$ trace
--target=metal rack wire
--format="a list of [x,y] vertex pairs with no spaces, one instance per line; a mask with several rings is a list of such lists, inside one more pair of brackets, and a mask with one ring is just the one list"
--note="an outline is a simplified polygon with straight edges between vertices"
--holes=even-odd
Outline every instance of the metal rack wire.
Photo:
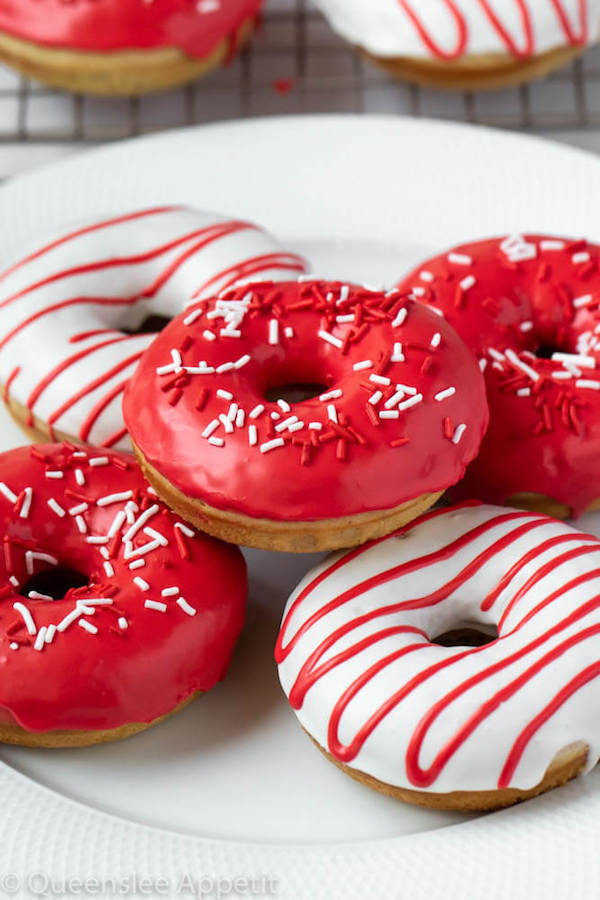
[[449,93],[422,90],[395,81],[365,61],[334,34],[308,0],[267,0],[262,27],[248,46],[231,65],[183,89],[141,98],[97,98],[66,95],[46,89],[5,69],[0,69],[0,143],[99,142],[201,122],[262,115],[341,111],[346,112],[400,113],[416,116],[431,116],[511,128],[543,130],[579,128],[600,129],[600,48],[590,50],[583,58],[539,83],[489,94]]

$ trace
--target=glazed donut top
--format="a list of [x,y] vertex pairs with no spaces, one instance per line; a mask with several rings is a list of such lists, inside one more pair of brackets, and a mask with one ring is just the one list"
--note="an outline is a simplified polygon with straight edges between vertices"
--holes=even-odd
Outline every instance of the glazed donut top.
[[[386,293],[354,285],[302,279],[298,282],[253,284],[200,303],[170,323],[145,354],[124,399],[124,416],[133,441],[147,462],[185,495],[221,509],[266,519],[313,521],[393,508],[425,493],[441,491],[459,480],[467,463],[475,456],[488,420],[483,381],[473,356],[443,319],[396,290]],[[312,397],[292,405],[278,393],[293,384],[312,385]]]
[[[282,686],[305,729],[337,759],[388,784],[420,791],[492,790],[513,787],[528,789],[538,784],[557,752],[578,740],[589,745],[588,767],[595,765],[600,754],[600,723],[597,714],[600,680],[600,541],[549,518],[530,512],[467,504],[426,514],[396,534],[344,554],[335,554],[306,576],[288,601],[276,650]],[[434,639],[466,625],[487,633],[497,628],[498,638],[480,647],[440,646]]]
[[[243,621],[246,593],[245,563],[238,549],[193,531],[160,503],[129,456],[64,445],[29,446],[0,454],[0,522],[4,548],[0,557],[0,706],[29,731],[112,728],[135,722],[147,722],[169,711],[195,690],[207,690],[222,677]],[[78,572],[80,587],[45,595],[41,586],[63,576],[73,585]]]
[[401,290],[412,290],[419,299],[442,312],[478,357],[484,371],[492,416],[481,453],[468,472],[464,487],[467,495],[502,504],[520,492],[535,492],[558,501],[579,515],[600,497],[600,480],[597,463],[600,446],[600,247],[586,242],[535,235],[517,235],[462,245],[423,264],[401,282]]
[[121,393],[142,354],[154,337],[145,324],[154,317],[171,318],[183,310],[192,296],[201,297],[254,278],[286,278],[305,269],[302,259],[283,251],[267,233],[249,223],[183,207],[167,206],[137,211],[89,223],[52,238],[0,275],[0,377],[6,397],[21,419],[28,417],[28,425],[37,421],[50,428],[50,436],[72,437],[98,445],[129,448],[121,413]]
[[42,45],[86,51],[147,50],[168,47],[177,47],[189,55],[201,58],[210,54],[222,40],[229,38],[234,41],[237,30],[245,21],[258,13],[262,0],[67,0],[3,0],[0,4],[0,30],[19,38]]
[[348,40],[381,57],[428,57],[444,61],[457,59],[465,55],[497,53],[526,57],[564,45],[580,46],[596,41],[600,24],[600,0],[511,0],[502,3],[497,0],[315,0],[317,4],[330,19],[334,27]]

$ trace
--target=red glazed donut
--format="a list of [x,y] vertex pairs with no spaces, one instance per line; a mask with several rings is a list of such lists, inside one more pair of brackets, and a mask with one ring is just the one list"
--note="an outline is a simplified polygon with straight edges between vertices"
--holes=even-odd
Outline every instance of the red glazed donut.
[[461,246],[424,263],[400,283],[400,288],[443,313],[478,357],[486,379],[491,422],[479,454],[457,491],[460,496],[474,496],[490,502],[537,509],[560,516],[579,515],[597,505],[600,494],[600,469],[597,462],[600,444],[600,294],[599,247],[586,242],[540,236],[510,236]]
[[[234,542],[263,548],[298,552],[352,545],[391,531],[432,504],[445,489],[459,480],[477,451],[488,420],[483,380],[472,355],[444,320],[397,292],[382,293],[354,285],[304,280],[291,283],[262,283],[231,290],[212,300],[200,302],[169,324],[143,357],[124,397],[124,417],[146,475],[169,505],[204,530]],[[283,396],[291,385],[305,385],[304,399],[291,405]]]
[[21,71],[55,86],[97,93],[137,93],[168,87],[194,78],[222,62],[234,53],[238,45],[252,31],[262,0],[4,0],[0,5],[0,58]]
[[63,444],[20,448],[0,455],[0,526],[4,537],[0,565],[0,740],[32,746],[64,746],[92,744],[134,734],[192,699],[195,693],[211,689],[224,675],[243,621],[246,592],[245,564],[239,550],[193,531],[159,502],[130,457]]

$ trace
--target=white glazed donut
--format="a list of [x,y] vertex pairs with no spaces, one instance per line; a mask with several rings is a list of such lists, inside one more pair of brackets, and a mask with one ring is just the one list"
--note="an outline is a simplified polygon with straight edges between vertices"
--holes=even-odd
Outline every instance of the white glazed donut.
[[[316,0],[316,4],[329,19],[333,27],[346,39],[366,51],[378,61],[409,60],[446,65],[440,72],[451,73],[448,64],[459,67],[468,59],[472,77],[477,76],[479,63],[497,77],[499,62],[525,63],[541,55],[565,48],[575,50],[597,41],[600,24],[600,0],[442,0]],[[541,74],[533,70],[529,74]]]
[[[333,555],[306,576],[288,601],[276,650],[281,684],[303,727],[332,760],[373,786],[412,802],[450,808],[494,808],[555,785],[596,763],[600,753],[600,541],[540,514],[470,503],[426,514],[396,534],[346,553]],[[482,646],[442,646],[433,639],[466,626],[499,636]],[[559,754],[574,764],[568,775],[544,782],[545,775]]]
[[51,239],[0,275],[0,379],[8,408],[18,422],[36,437],[65,438],[110,447],[130,448],[121,414],[121,394],[139,359],[156,335],[136,332],[151,316],[169,319],[181,312],[188,303],[244,281],[269,279],[283,280],[306,269],[299,256],[283,251],[270,235],[254,225],[183,207],[168,206],[139,211],[85,224]]

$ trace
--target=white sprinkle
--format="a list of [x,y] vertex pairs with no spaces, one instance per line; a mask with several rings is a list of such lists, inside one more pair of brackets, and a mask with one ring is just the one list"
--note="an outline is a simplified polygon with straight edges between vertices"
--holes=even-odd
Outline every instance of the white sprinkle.
[[423,400],[423,394],[418,393],[404,401],[398,405],[398,410],[403,411],[412,407],[422,402]]
[[91,467],[104,466],[109,464],[109,458],[105,456],[96,457],[90,458],[88,462]]
[[338,417],[337,410],[334,404],[328,404],[327,409],[329,419],[337,424],[338,422]]
[[118,625],[121,630],[126,630],[128,627],[128,622],[126,618],[122,616],[118,618]]
[[529,332],[534,329],[534,325],[533,321],[525,321],[521,323],[519,327],[521,332],[525,333]]
[[107,534],[108,538],[113,538],[120,530],[124,523],[126,518],[126,513],[122,510],[117,513]]
[[279,433],[280,432],[287,429],[291,425],[292,425],[299,421],[297,415],[293,415],[279,423],[275,427],[275,431]]
[[35,651],[40,651],[43,649],[45,642],[46,630],[46,626],[41,626],[33,646]]
[[11,642],[9,645],[9,646],[11,650],[18,650],[19,648],[19,644],[15,642]]
[[382,398],[384,394],[380,391],[376,391],[369,397],[368,401],[371,405],[376,406]]
[[236,418],[239,407],[237,403],[231,403],[228,411],[226,415],[227,419],[232,423]]
[[254,424],[250,424],[248,428],[248,441],[250,446],[255,446],[258,441],[258,437],[257,428]]
[[206,340],[211,341],[212,341],[216,340],[216,336],[213,332],[208,329],[207,329],[203,331],[203,336]]
[[235,420],[235,424],[237,428],[243,428],[245,423],[245,411],[242,409],[238,409]]
[[237,360],[234,364],[234,369],[241,369],[249,362],[251,358],[249,354],[245,354]]
[[341,398],[343,395],[343,391],[340,389],[335,389],[321,395],[320,394],[319,400],[323,402],[327,402],[327,401]]
[[373,362],[370,360],[366,360],[353,364],[353,371],[360,371],[368,369],[373,367]]
[[229,401],[233,400],[233,393],[223,389],[219,389],[216,391],[216,395],[225,400]]
[[584,368],[593,369],[596,367],[596,362],[593,356],[582,355],[557,352],[552,354],[552,360],[577,366]]
[[208,439],[208,443],[212,445],[220,448],[224,446],[225,442],[222,438],[214,437],[216,436],[212,436]]
[[266,453],[272,450],[285,445],[285,441],[281,438],[278,438],[267,442],[260,445],[260,449],[261,453]]
[[96,502],[98,506],[103,507],[114,503],[127,501],[134,495],[132,490],[106,495],[98,499]]
[[345,284],[341,286],[339,298],[337,302],[341,303],[345,302],[348,298],[350,293],[350,289],[349,285]]
[[203,361],[198,367],[186,367],[186,372],[190,374],[194,374],[207,375],[212,374],[216,371],[214,367],[210,367],[206,365],[207,364]]
[[441,342],[441,333],[437,332],[433,335],[433,336],[430,344],[432,348],[436,348],[440,346]]
[[342,324],[354,322],[355,317],[353,313],[352,314],[336,315],[336,323]]
[[149,591],[150,587],[149,583],[139,576],[135,576],[132,581],[143,591]]
[[85,521],[82,516],[78,515],[75,518],[76,525],[80,533],[84,534],[87,533],[87,525]]
[[196,616],[197,610],[188,603],[184,598],[180,596],[176,602],[179,607],[187,614],[191,616]]
[[13,575],[12,574],[9,578],[9,582],[10,582],[12,586],[18,589],[20,586],[20,584],[17,578]]
[[54,600],[52,596],[45,594],[33,590],[28,592],[28,598],[32,600],[37,600],[50,602]]
[[516,367],[529,376],[532,381],[537,382],[540,376],[532,367],[522,361],[516,353],[511,349],[507,349],[505,352],[506,358]]
[[12,504],[16,503],[18,498],[7,486],[7,485],[0,481],[0,491]]
[[588,262],[591,258],[590,253],[585,251],[579,252],[572,255],[572,260],[573,264],[578,264]]
[[187,315],[183,320],[183,324],[186,326],[193,324],[196,320],[198,318],[203,314],[203,307],[199,307]]
[[87,543],[93,545],[103,545],[109,543],[109,538],[106,536],[89,536],[85,539]]
[[62,632],[66,630],[72,623],[78,619],[82,612],[77,608],[66,615],[57,626],[57,631]]
[[434,281],[434,274],[427,270],[422,270],[419,274],[420,279],[424,281],[429,283]]
[[316,430],[319,431],[323,429],[323,424],[319,422],[311,422],[308,427],[312,430]]
[[535,258],[537,254],[537,249],[534,243],[528,243],[522,235],[518,234],[513,234],[504,239],[500,245],[501,250],[511,262],[518,262]]
[[417,388],[400,383],[396,384],[396,389],[404,392],[408,394],[413,396],[417,394]]
[[467,425],[463,423],[459,424],[455,430],[452,441],[456,446],[461,440],[463,435],[466,430]]
[[387,410],[391,409],[401,401],[405,397],[405,392],[401,390],[398,390],[386,401],[384,405]]
[[195,537],[195,533],[193,529],[181,522],[175,522],[174,528],[180,530],[183,534],[189,538]]
[[457,252],[451,252],[447,257],[449,262],[454,264],[467,266],[472,265],[473,261],[471,257],[465,254],[455,253]]
[[291,411],[291,407],[289,403],[286,401],[282,399],[278,399],[277,404],[283,412],[287,413]]
[[79,486],[84,486],[86,482],[84,474],[81,469],[77,468],[75,471],[75,480]]
[[46,553],[27,550],[25,553],[26,567],[27,574],[32,575],[34,572],[34,562],[37,561],[45,562],[51,565],[58,565],[58,558]]
[[486,369],[488,364],[488,360],[484,358],[480,358],[482,359],[479,359],[479,366],[481,373],[485,372]]
[[131,542],[137,533],[146,523],[150,519],[159,512],[160,508],[158,504],[153,504],[140,515],[137,519],[130,527],[123,538],[123,542]]
[[573,301],[573,306],[576,308],[581,308],[589,305],[593,301],[593,297],[590,293],[576,298]]
[[327,342],[336,348],[341,349],[344,343],[338,338],[328,332],[324,330],[319,330],[318,335],[321,339]]
[[92,634],[98,634],[98,628],[87,620],[79,617],[78,625],[89,633]]
[[471,289],[476,284],[476,280],[473,275],[469,275],[463,279],[459,283],[460,287],[463,291],[467,291]]
[[249,414],[249,418],[253,419],[257,418],[264,412],[265,408],[263,404],[259,404],[253,408]]
[[32,616],[28,608],[21,602],[18,601],[13,604],[13,608],[22,615],[27,632],[31,635],[38,633]]
[[209,438],[218,427],[220,423],[218,419],[213,419],[206,427],[203,431],[201,435],[204,438]]
[[30,510],[32,501],[33,492],[31,487],[25,487],[25,495],[21,509],[20,514],[20,518],[27,519],[29,515]]
[[574,383],[577,388],[597,390],[600,390],[600,381],[595,381],[588,379],[579,379]]
[[383,376],[376,374],[371,374],[368,379],[373,383],[388,386],[391,384],[391,380],[389,377]]
[[54,498],[50,498],[47,502],[48,507],[58,516],[61,518],[65,516],[66,512]]
[[520,397],[527,397],[531,395],[531,389],[528,387],[524,388],[521,388],[517,390],[516,394]]
[[110,559],[110,555],[109,551],[106,546],[101,546],[99,550],[100,553],[103,558],[107,560]]
[[292,433],[302,430],[306,424],[302,421],[298,421],[298,422],[289,426],[288,430],[291,434]]
[[216,367],[216,372],[219,374],[230,371],[235,367],[233,362],[226,362]]
[[233,425],[229,418],[224,414],[219,414],[219,420],[223,426],[227,434],[233,433],[234,429]]
[[45,478],[56,479],[60,479],[64,478],[64,473],[59,470],[49,470],[45,472]]
[[163,613],[167,611],[167,605],[158,601],[146,600],[144,604],[145,608],[146,608],[163,612]]
[[78,515],[88,510],[89,506],[85,501],[69,509],[69,514],[72,516]]
[[426,293],[426,289],[421,286],[415,286],[412,290],[412,294],[414,298],[422,298]]
[[179,594],[179,588],[175,586],[164,588],[161,592],[161,596],[166,597],[175,596]]
[[406,307],[402,307],[398,312],[395,318],[392,322],[392,327],[395,328],[401,326],[405,321],[408,315],[408,311]]
[[440,402],[454,395],[456,391],[455,387],[450,387],[435,394],[434,399],[439,402]]
[[220,336],[224,337],[237,338],[241,338],[241,331],[237,329],[234,329],[226,327],[220,330]]
[[114,577],[115,573],[115,572],[114,568],[110,562],[111,561],[106,561],[103,563],[103,567],[106,575],[110,578]]
[[293,327],[287,325],[284,329],[284,333],[286,338],[293,338],[294,336],[294,331]]
[[145,566],[145,560],[140,558],[140,559],[135,560],[129,564],[128,568],[131,570],[134,570]]
[[394,343],[394,347],[391,359],[392,362],[405,362],[405,357],[403,351],[403,347],[402,343],[397,342]]
[[382,419],[395,419],[399,418],[400,414],[399,410],[385,410],[379,412],[379,417]]
[[540,242],[540,248],[544,251],[559,251],[565,249],[565,242],[560,240],[551,239],[547,239]]
[[275,345],[279,343],[279,323],[277,319],[272,319],[269,321],[268,336],[268,341],[270,345]]
[[279,420],[281,417],[280,413],[276,411],[272,411],[270,414],[271,419],[275,420]]

